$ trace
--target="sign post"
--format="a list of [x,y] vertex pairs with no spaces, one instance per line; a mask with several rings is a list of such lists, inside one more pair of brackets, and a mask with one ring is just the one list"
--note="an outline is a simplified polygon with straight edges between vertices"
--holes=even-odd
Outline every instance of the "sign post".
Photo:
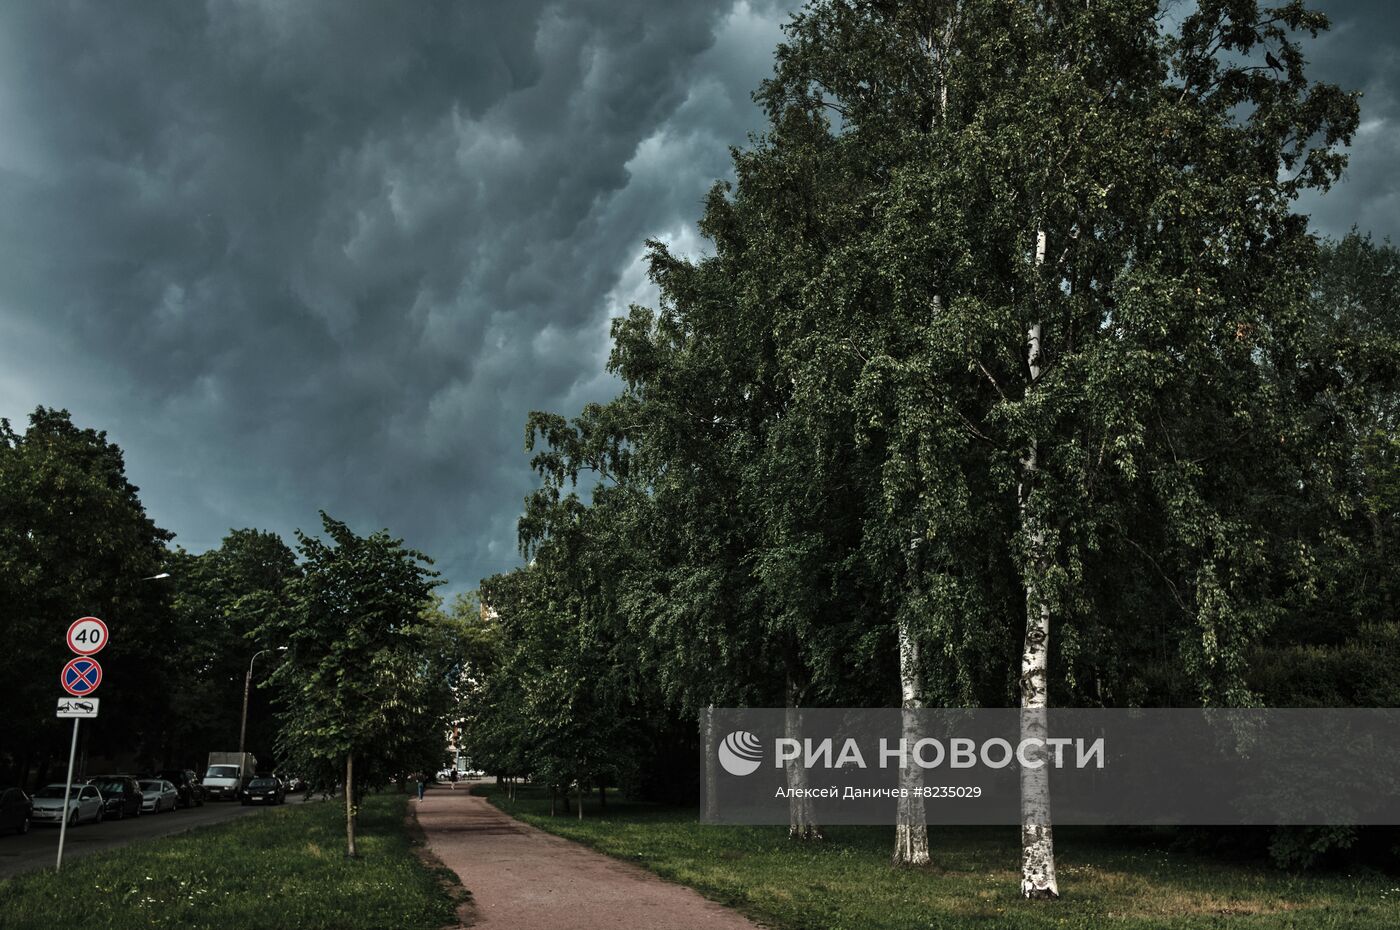
[[63,814],[61,822],[56,864],[56,872],[60,871],[69,819],[69,801],[78,737],[80,718],[74,717],[73,722],[73,727],[69,761],[65,783]]
[[73,728],[67,774],[64,785],[64,801],[55,871],[60,872],[69,820],[69,806],[80,723],[83,717],[97,716],[98,699],[89,697],[101,685],[102,669],[97,660],[90,658],[106,646],[110,634],[105,623],[96,617],[83,617],[71,624],[66,635],[67,646],[78,656],[66,664],[60,674],[60,685],[74,698],[91,700],[74,700],[59,698],[57,717],[73,717]]

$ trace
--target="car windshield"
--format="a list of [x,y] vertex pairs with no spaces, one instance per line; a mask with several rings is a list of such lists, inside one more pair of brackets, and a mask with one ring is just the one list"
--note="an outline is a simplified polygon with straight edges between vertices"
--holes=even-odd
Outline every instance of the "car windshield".
[[205,778],[236,778],[240,775],[240,770],[237,766],[223,765],[210,766],[206,774]]
[[102,782],[93,782],[94,786],[103,793],[120,794],[125,792],[125,785],[121,782],[117,781],[106,781]]
[[139,783],[140,787],[143,792],[160,792],[162,789],[162,783],[159,781],[150,781],[144,780]]
[[255,778],[249,784],[249,788],[259,788],[276,787],[278,783],[273,778]]
[[[65,794],[65,786],[61,785],[49,785],[42,789],[33,796],[37,798],[51,798],[62,799]],[[75,798],[79,792],[78,786],[75,786],[71,793]]]

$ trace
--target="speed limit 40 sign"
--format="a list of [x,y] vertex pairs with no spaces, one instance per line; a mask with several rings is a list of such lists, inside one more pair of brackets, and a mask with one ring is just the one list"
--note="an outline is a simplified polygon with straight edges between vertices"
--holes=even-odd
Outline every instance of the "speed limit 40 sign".
[[108,628],[103,621],[95,617],[83,617],[72,623],[67,631],[67,644],[71,651],[81,656],[90,656],[99,652],[106,646],[109,636]]

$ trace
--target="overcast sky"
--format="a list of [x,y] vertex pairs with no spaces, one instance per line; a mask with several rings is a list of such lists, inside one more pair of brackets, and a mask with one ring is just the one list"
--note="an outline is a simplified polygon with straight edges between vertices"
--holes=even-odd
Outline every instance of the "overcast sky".
[[[604,371],[608,321],[632,302],[653,303],[639,260],[646,237],[664,238],[693,253],[701,198],[715,179],[730,175],[728,149],[762,126],[749,94],[767,73],[790,2],[595,0],[372,4],[334,0],[224,0],[112,3],[92,1],[0,4],[0,414],[20,426],[35,405],[69,408],[79,425],[103,429],[126,451],[128,472],[153,517],[192,552],[215,546],[230,528],[314,529],[322,507],[362,532],[384,527],[433,556],[453,592],[517,563],[515,521],[532,481],[523,447],[525,414],[535,408],[568,414],[617,390]],[[1400,35],[1388,3],[1330,3],[1337,30],[1310,48],[1318,76],[1367,93],[1348,180],[1323,200],[1307,202],[1320,231],[1342,234],[1352,225],[1399,239]]]

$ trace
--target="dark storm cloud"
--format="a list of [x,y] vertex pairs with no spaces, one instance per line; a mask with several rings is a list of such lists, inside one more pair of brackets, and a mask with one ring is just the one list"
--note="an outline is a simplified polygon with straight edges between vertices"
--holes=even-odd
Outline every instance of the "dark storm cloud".
[[128,453],[129,467],[155,517],[195,550],[215,544],[229,526],[312,527],[320,506],[364,529],[386,525],[435,556],[456,590],[514,562],[514,520],[531,480],[521,446],[525,413],[534,407],[569,412],[616,389],[602,372],[608,318],[647,293],[636,258],[647,235],[685,239],[707,186],[728,172],[727,148],[759,124],[748,93],[767,71],[781,13],[765,5],[613,3],[384,4],[182,1],[165,4],[17,4],[0,13],[0,413],[19,420],[35,403],[70,406],[81,423],[107,428]]
[[[603,371],[608,318],[652,298],[639,262],[644,238],[660,235],[693,252],[700,201],[711,182],[730,173],[728,149],[762,124],[748,94],[767,73],[789,3],[657,3],[644,0],[377,4],[328,0],[172,0],[167,3],[21,3],[0,5],[0,415],[19,420],[37,404],[70,407],[80,423],[106,429],[127,452],[130,472],[154,516],[195,551],[216,544],[229,527],[314,528],[320,507],[364,530],[385,526],[436,557],[455,590],[515,563],[515,519],[532,481],[522,447],[524,417],[531,408],[570,413],[617,390]],[[1320,76],[1367,92],[1349,180],[1324,200],[1307,203],[1321,229],[1396,232],[1396,40],[1387,5],[1336,4],[1337,31],[1309,47]]]
[[1343,183],[1324,196],[1307,198],[1303,205],[1319,231],[1332,236],[1342,236],[1352,227],[1400,242],[1400,176],[1395,169],[1400,160],[1400,40],[1400,21],[1391,0],[1331,0],[1318,5],[1331,19],[1332,29],[1307,45],[1307,54],[1317,76],[1348,90],[1361,92],[1361,124],[1349,152],[1349,164]]

